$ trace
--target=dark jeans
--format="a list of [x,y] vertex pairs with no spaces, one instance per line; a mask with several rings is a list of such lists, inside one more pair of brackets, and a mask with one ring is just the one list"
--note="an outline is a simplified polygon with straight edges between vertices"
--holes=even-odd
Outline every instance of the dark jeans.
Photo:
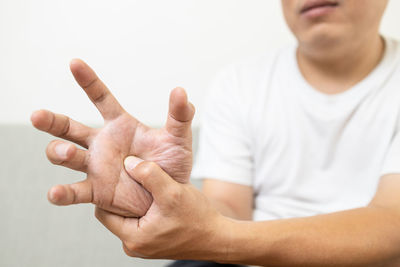
[[212,262],[202,261],[201,261],[181,260],[180,261],[176,261],[169,265],[167,266],[170,267],[244,267],[240,265],[226,264],[221,264]]

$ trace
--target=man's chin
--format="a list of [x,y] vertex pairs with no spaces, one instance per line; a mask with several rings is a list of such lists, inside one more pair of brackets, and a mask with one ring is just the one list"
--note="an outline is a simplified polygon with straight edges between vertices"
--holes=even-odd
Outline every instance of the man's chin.
[[339,30],[333,25],[327,24],[323,24],[315,25],[306,32],[298,37],[299,45],[309,48],[321,50],[326,50],[328,51],[335,47],[342,42],[347,39],[347,34],[342,34],[347,31]]

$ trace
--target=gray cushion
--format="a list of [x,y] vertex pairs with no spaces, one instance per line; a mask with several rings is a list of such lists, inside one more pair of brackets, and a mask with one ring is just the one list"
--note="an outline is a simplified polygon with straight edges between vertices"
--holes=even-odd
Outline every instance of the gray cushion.
[[39,266],[43,267],[52,266],[119,266],[163,266],[169,261],[150,261],[130,258],[123,253],[121,242],[100,224],[93,215],[94,209],[90,204],[65,207],[56,207],[48,203],[46,196],[47,190],[53,185],[73,182],[84,179],[85,175],[60,167],[51,165],[47,160],[44,152],[48,142],[54,138],[38,131],[29,126],[13,125],[0,125],[0,144],[1,156],[0,179],[0,201],[1,205],[0,234],[0,266],[16,267],[25,266]]

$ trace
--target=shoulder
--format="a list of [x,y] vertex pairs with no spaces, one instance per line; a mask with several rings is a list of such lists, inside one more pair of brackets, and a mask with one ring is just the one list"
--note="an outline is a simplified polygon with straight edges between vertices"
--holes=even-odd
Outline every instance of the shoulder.
[[392,38],[384,37],[386,46],[385,50],[385,54],[379,66],[373,71],[380,77],[384,77],[379,87],[383,89],[381,93],[387,95],[391,98],[391,101],[396,101],[394,102],[399,103],[400,99],[400,41]]
[[400,73],[400,41],[389,37],[384,37],[386,46],[385,58],[386,56],[387,60],[387,61],[392,62],[393,66],[393,69],[397,74]]

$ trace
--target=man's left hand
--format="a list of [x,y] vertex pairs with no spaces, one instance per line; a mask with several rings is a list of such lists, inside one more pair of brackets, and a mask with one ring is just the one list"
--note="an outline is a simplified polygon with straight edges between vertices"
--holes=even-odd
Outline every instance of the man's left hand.
[[[173,179],[156,164],[152,162],[143,161],[135,157],[128,157],[125,161],[125,167],[128,173],[139,183],[153,195],[153,202],[147,213],[142,218],[128,218],[116,215],[97,207],[95,215],[99,221],[113,233],[121,239],[125,253],[130,256],[143,258],[184,259],[204,259],[205,253],[210,258],[221,254],[225,253],[229,244],[224,244],[222,240],[230,240],[222,235],[229,233],[228,220],[220,214],[212,206],[204,195],[190,184],[180,184]],[[218,244],[214,249],[212,244]]]

